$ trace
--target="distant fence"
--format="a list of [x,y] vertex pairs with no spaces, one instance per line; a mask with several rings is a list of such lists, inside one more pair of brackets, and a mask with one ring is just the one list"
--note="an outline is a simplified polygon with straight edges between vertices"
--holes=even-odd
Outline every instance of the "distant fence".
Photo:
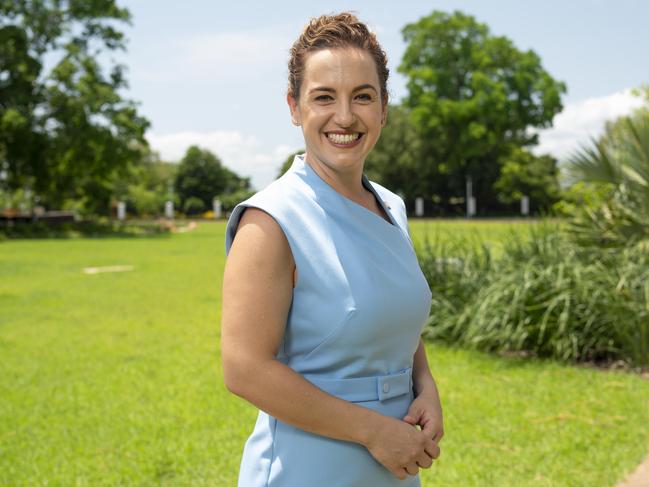
[[37,222],[42,222],[50,224],[54,224],[77,221],[75,212],[69,211],[46,211],[29,213],[31,212],[17,212],[9,210],[5,210],[0,215],[0,224],[4,226],[11,226],[17,224],[21,224]]

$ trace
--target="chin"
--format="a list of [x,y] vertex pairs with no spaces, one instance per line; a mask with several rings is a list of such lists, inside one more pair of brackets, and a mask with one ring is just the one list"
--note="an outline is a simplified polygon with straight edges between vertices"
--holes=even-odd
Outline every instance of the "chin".
[[346,167],[355,165],[359,163],[363,163],[368,155],[364,153],[358,154],[332,154],[327,157],[327,160],[330,161],[336,165],[341,167],[344,166]]

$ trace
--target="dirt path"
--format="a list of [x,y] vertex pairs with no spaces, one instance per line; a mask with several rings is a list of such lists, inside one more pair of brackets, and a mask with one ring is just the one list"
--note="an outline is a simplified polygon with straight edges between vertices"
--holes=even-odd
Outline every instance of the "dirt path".
[[617,485],[616,487],[649,487],[649,454],[642,463],[638,466],[636,470],[632,472],[630,476],[623,482]]

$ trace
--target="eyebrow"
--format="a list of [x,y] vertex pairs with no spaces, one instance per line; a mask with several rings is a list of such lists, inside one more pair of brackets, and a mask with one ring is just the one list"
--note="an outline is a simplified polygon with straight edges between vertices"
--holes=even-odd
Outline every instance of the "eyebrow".
[[[369,84],[363,84],[356,87],[352,90],[352,93],[363,90],[364,89],[371,89],[376,92],[377,92],[376,88],[373,85]],[[320,86],[322,87],[316,87],[310,90],[309,93],[312,93],[318,91],[322,91],[331,93],[335,93],[336,91],[335,89],[328,87]]]

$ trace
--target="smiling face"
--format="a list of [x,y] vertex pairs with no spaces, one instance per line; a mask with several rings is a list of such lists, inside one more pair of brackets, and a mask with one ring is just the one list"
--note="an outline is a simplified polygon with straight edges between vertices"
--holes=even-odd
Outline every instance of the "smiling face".
[[310,161],[324,164],[334,171],[345,172],[362,168],[365,158],[377,142],[386,114],[386,106],[382,101],[378,76],[375,62],[368,52],[354,48],[320,49],[308,54],[304,63],[303,80],[300,88],[299,99],[295,100],[290,93],[287,97],[293,121],[302,126],[306,147],[306,158]]

